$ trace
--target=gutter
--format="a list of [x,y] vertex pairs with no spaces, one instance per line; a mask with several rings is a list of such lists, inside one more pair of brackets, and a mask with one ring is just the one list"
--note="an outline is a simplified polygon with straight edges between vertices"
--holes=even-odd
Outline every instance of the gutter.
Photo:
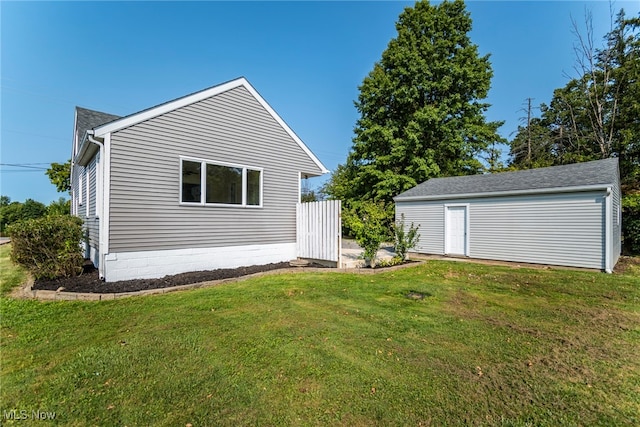
[[412,201],[447,200],[452,199],[475,198],[502,197],[508,196],[523,195],[546,194],[577,192],[600,191],[610,191],[611,187],[606,184],[595,184],[593,185],[566,187],[560,187],[520,190],[514,190],[478,193],[449,194],[445,194],[421,196],[396,196],[393,200],[397,202]]
[[[100,219],[99,228],[99,267],[98,269],[101,280],[105,278],[105,256],[106,248],[105,239],[106,235],[104,229],[106,222],[106,216],[104,213],[105,206],[104,199],[105,192],[104,185],[104,172],[96,170],[96,174],[100,173],[101,177],[100,184],[103,188],[101,188],[100,197],[103,199],[100,204],[100,212],[96,211]],[[96,145],[99,147],[100,161],[97,167],[104,170],[105,152],[105,148],[104,143],[94,138],[94,130],[87,130],[83,143],[87,140],[91,143]],[[98,191],[96,191],[96,205],[98,202],[97,198],[98,196]]]

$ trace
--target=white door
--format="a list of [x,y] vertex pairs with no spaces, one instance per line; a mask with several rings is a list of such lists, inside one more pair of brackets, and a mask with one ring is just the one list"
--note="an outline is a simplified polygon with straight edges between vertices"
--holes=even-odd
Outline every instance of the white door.
[[467,231],[466,227],[467,221],[467,206],[452,206],[446,208],[446,250],[446,254],[459,255],[467,255],[466,244],[467,238]]

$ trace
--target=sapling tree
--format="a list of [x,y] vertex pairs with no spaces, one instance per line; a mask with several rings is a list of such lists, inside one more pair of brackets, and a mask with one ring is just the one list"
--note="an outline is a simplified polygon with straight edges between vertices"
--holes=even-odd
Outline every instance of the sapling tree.
[[411,249],[415,248],[419,240],[420,236],[418,233],[419,226],[414,226],[413,222],[407,230],[405,224],[405,217],[402,213],[399,221],[392,225],[394,236],[394,249],[396,256],[400,258],[402,262],[406,261],[407,254]]

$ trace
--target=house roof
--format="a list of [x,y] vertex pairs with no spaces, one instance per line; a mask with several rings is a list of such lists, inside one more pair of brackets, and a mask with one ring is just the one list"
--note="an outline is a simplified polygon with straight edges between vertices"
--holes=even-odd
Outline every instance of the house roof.
[[86,131],[121,118],[120,116],[110,114],[76,106],[76,135],[79,141],[81,141]]
[[97,125],[92,128],[96,137],[101,137],[109,133],[114,132],[186,106],[230,90],[239,87],[243,87],[249,91],[253,96],[312,160],[318,167],[323,174],[329,172],[327,169],[285,122],[261,96],[245,78],[241,77],[170,101],[158,105],[124,117],[101,124]]
[[489,174],[430,179],[398,195],[393,199],[397,201],[408,200],[420,200],[488,196],[543,192],[562,192],[603,188],[613,185],[618,182],[618,158],[613,158],[601,160],[557,166],[518,171]]

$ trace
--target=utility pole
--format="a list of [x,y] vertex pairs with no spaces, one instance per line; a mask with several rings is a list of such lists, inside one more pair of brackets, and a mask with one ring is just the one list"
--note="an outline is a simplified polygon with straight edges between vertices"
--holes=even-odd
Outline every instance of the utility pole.
[[531,169],[531,133],[531,106],[532,98],[530,97],[528,98],[527,99],[528,103],[527,112],[527,164],[529,169]]

